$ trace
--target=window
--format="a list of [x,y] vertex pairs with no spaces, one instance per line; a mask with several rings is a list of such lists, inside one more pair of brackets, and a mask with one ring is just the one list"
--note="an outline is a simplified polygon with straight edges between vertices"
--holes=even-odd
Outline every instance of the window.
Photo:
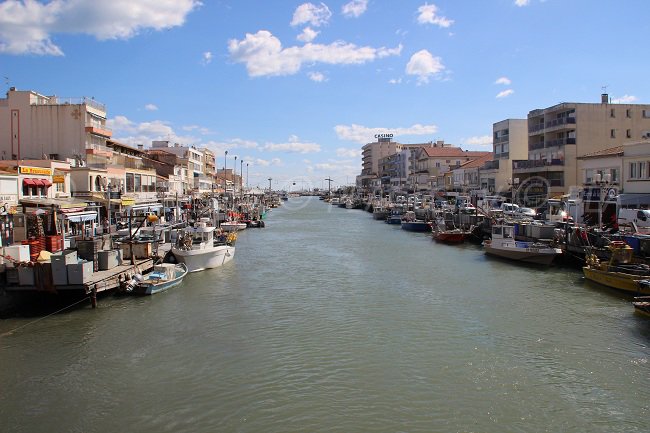
[[126,173],[126,192],[134,192],[134,174],[132,173]]
[[631,109],[627,109],[626,112],[626,116],[627,118],[631,118],[632,116],[632,111]]
[[627,129],[626,132],[626,138],[631,138],[632,136],[631,129]]
[[613,118],[615,117],[615,109],[612,108],[610,111],[610,117]]
[[141,192],[142,190],[142,184],[141,175],[139,174],[135,174],[134,177],[134,191],[137,192]]
[[647,163],[644,161],[642,162],[631,162],[629,168],[630,166],[630,179],[648,179]]
[[610,138],[616,138],[616,131],[615,129],[611,129],[610,134]]
[[642,115],[643,118],[650,118],[650,110],[643,110]]

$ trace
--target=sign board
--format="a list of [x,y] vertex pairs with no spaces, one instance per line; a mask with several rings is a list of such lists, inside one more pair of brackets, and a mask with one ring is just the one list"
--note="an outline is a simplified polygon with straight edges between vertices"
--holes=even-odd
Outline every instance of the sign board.
[[41,175],[51,176],[52,172],[50,168],[34,167],[20,166],[18,171],[22,174],[26,174]]
[[52,178],[52,182],[55,183],[65,183],[65,176],[63,175],[54,175]]

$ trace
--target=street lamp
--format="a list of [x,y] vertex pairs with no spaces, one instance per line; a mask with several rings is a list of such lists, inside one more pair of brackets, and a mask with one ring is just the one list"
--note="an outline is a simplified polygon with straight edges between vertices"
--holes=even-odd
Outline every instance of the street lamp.
[[226,149],[224,159],[224,170],[223,174],[224,178],[224,193],[226,192],[227,180],[226,176],[227,168],[227,156],[228,152]]
[[608,192],[608,187],[612,178],[610,174],[601,175],[600,173],[595,173],[595,181],[594,183],[598,186],[599,190],[598,220],[598,228],[602,230],[602,221],[603,205],[605,201],[606,196]]
[[240,161],[240,195],[243,199],[243,164],[244,162],[242,158]]
[[249,187],[249,176],[248,178],[249,170],[249,164],[248,162],[246,163],[247,167],[247,180],[246,184],[247,186],[247,190]]
[[237,156],[235,156],[234,159],[234,163],[233,186],[233,201],[235,200],[236,192],[236,166]]

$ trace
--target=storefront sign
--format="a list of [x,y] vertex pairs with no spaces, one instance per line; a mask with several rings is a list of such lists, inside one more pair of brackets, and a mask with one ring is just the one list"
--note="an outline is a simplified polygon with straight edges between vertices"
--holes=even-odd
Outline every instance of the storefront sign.
[[126,206],[131,206],[135,204],[135,199],[123,198],[121,200],[121,205]]
[[379,139],[380,138],[393,138],[393,134],[391,133],[383,133],[381,134],[375,134],[375,136],[374,137]]
[[65,183],[65,176],[63,175],[54,175],[52,178],[53,183]]
[[42,175],[51,176],[51,169],[47,168],[36,167],[32,167],[20,166],[19,169],[21,174],[25,174]]

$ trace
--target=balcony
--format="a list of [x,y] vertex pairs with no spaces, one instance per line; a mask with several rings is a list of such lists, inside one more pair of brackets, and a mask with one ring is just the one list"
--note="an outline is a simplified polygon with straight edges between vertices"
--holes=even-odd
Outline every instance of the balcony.
[[569,125],[576,125],[576,117],[561,117],[563,118],[558,118],[545,122],[545,129],[561,129]]
[[106,146],[97,144],[90,143],[86,143],[86,155],[92,155],[101,156],[107,158],[113,158],[113,151]]
[[529,134],[533,133],[537,133],[544,130],[544,124],[542,123],[538,124],[537,124],[530,126],[529,126],[528,130]]
[[562,139],[550,140],[545,142],[545,146],[543,146],[547,148],[551,147],[569,145],[575,145],[576,143],[576,138],[564,138]]
[[508,143],[509,141],[509,135],[503,135],[493,140],[493,144],[497,144]]
[[539,142],[537,143],[530,143],[529,146],[529,150],[533,150],[542,149],[545,147],[545,143],[543,142]]
[[98,122],[87,122],[85,126],[85,132],[93,134],[98,135],[109,138],[112,136],[112,130],[104,125],[103,125]]
[[564,166],[563,160],[559,159],[554,159],[550,160],[521,160],[513,161],[513,169],[517,170],[518,169],[527,169],[544,167],[557,166]]

